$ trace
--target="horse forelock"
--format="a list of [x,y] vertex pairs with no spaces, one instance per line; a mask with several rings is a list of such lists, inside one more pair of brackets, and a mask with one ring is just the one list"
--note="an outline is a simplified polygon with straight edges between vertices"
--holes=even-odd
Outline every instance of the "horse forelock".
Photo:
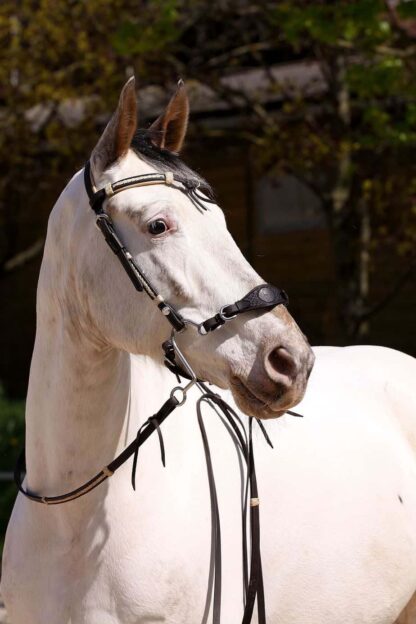
[[162,173],[170,171],[174,174],[177,179],[193,183],[204,193],[210,198],[214,198],[214,191],[208,182],[200,175],[183,162],[177,153],[158,147],[153,140],[158,131],[149,129],[138,129],[132,139],[131,148],[141,159],[155,167],[157,171]]

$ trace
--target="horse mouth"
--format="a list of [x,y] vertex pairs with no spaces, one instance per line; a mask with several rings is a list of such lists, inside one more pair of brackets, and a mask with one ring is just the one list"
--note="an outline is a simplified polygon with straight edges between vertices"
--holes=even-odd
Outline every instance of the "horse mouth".
[[[231,389],[236,403],[241,410],[248,415],[257,418],[263,419],[276,418],[284,414],[286,410],[280,409],[273,409],[269,403],[254,393],[238,376],[231,376]],[[274,401],[276,401],[276,397],[274,397]]]

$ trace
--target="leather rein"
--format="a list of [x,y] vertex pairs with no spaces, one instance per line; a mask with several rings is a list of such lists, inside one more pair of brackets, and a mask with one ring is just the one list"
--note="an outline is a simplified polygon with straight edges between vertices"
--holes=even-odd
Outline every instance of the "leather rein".
[[[114,459],[89,480],[75,489],[60,495],[44,496],[34,493],[23,487],[25,467],[25,449],[20,453],[13,476],[20,492],[31,501],[47,505],[57,505],[72,501],[89,493],[113,475],[129,458],[133,456],[132,485],[135,490],[135,476],[140,446],[156,431],[160,442],[162,461],[165,466],[165,451],[160,425],[177,407],[185,403],[189,389],[196,384],[203,395],[197,401],[197,415],[205,452],[211,501],[214,554],[211,563],[213,571],[210,591],[213,595],[213,624],[219,624],[221,613],[221,533],[216,489],[209,445],[202,416],[202,403],[206,403],[217,412],[227,428],[247,466],[242,508],[242,542],[245,609],[242,624],[251,623],[256,597],[259,624],[266,623],[260,544],[259,502],[252,439],[252,429],[253,419],[249,419],[248,435],[240,417],[221,397],[210,390],[202,380],[198,379],[191,366],[177,345],[176,334],[184,332],[192,324],[202,336],[217,329],[240,314],[254,311],[260,313],[266,312],[281,304],[288,306],[288,297],[284,291],[270,284],[262,284],[254,288],[240,300],[222,307],[215,315],[199,323],[184,318],[181,313],[158,292],[143,272],[118,236],[111,218],[103,209],[105,200],[122,191],[130,188],[158,184],[168,185],[186,194],[198,210],[202,212],[208,209],[207,203],[215,203],[199,191],[197,184],[178,178],[171,172],[147,174],[126,178],[97,189],[93,182],[89,160],[84,168],[84,182],[90,205],[95,214],[97,226],[109,247],[117,257],[137,291],[146,293],[172,327],[171,338],[163,343],[165,366],[179,378],[186,378],[185,386],[178,385],[173,388],[169,397],[155,414],[146,420],[137,433],[136,438]],[[250,541],[247,535],[247,512],[248,502],[250,507]],[[256,419],[269,445],[273,446],[260,420]],[[292,416],[300,416],[296,412],[288,411]],[[251,546],[250,563],[248,555]]]

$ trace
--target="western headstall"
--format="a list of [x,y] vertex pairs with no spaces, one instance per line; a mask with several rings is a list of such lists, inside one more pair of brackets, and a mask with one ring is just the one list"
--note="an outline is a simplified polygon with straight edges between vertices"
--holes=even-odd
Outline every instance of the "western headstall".
[[[162,461],[165,465],[165,451],[160,425],[176,408],[185,402],[190,388],[196,383],[202,394],[197,403],[197,415],[205,452],[211,501],[214,545],[213,573],[210,591],[213,595],[213,624],[219,624],[221,613],[221,533],[216,489],[209,445],[202,417],[202,402],[208,403],[221,417],[225,417],[225,424],[247,466],[242,515],[244,593],[245,605],[242,624],[251,623],[256,596],[259,624],[266,623],[260,544],[259,503],[252,440],[252,419],[249,420],[248,436],[240,417],[221,397],[210,390],[203,381],[198,378],[177,344],[176,335],[193,325],[202,336],[217,329],[240,314],[248,312],[266,312],[281,304],[288,305],[288,297],[284,291],[270,284],[262,284],[254,288],[240,300],[224,306],[213,316],[199,323],[184,318],[179,311],[156,290],[118,236],[111,218],[104,210],[105,200],[127,189],[149,185],[164,184],[186,194],[197,209],[202,212],[208,209],[207,203],[215,203],[200,191],[197,183],[178,178],[171,172],[139,175],[108,184],[103,188],[97,189],[93,182],[89,160],[84,168],[84,181],[90,205],[96,216],[96,224],[108,245],[120,261],[136,290],[145,292],[155,304],[172,327],[171,338],[163,343],[165,365],[177,376],[178,380],[182,377],[188,380],[185,386],[178,385],[173,388],[169,397],[157,412],[140,427],[136,437],[122,452],[91,479],[72,491],[56,496],[41,496],[23,488],[23,474],[25,470],[25,450],[20,454],[15,471],[15,481],[21,493],[34,502],[50,505],[56,505],[72,501],[86,494],[108,479],[122,465],[133,455],[132,484],[134,489],[139,447],[156,431],[160,441]],[[248,500],[250,507],[250,543],[247,537],[247,514]],[[261,422],[257,420],[267,442],[272,445]],[[249,545],[251,548],[250,567],[248,563]],[[295,412],[287,411],[294,416],[300,416]]]

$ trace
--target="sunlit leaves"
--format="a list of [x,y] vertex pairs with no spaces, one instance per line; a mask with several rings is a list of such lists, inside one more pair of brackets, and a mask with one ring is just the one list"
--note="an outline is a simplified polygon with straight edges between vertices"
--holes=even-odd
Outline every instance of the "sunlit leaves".
[[168,44],[178,39],[182,33],[178,17],[179,17],[180,0],[160,0],[149,4],[147,19],[143,19],[140,9],[137,12],[137,16],[133,16],[121,22],[112,38],[112,43],[114,48],[120,55],[128,57],[145,54],[163,49]]
[[[5,395],[3,389],[0,384],[0,471],[10,471],[15,464],[20,449],[24,442],[24,401],[8,399]],[[2,541],[9,518],[12,505],[16,495],[16,488],[14,482],[10,481],[0,481],[0,552],[2,549]]]
[[309,2],[305,1],[285,2],[276,2],[274,10],[270,10],[270,18],[276,26],[280,28],[289,42],[296,46],[302,46],[309,41],[334,46],[343,41],[351,43],[357,42],[363,47],[385,41],[390,35],[390,23],[382,17],[386,7],[382,0],[361,0],[349,1],[342,0],[337,2]]

